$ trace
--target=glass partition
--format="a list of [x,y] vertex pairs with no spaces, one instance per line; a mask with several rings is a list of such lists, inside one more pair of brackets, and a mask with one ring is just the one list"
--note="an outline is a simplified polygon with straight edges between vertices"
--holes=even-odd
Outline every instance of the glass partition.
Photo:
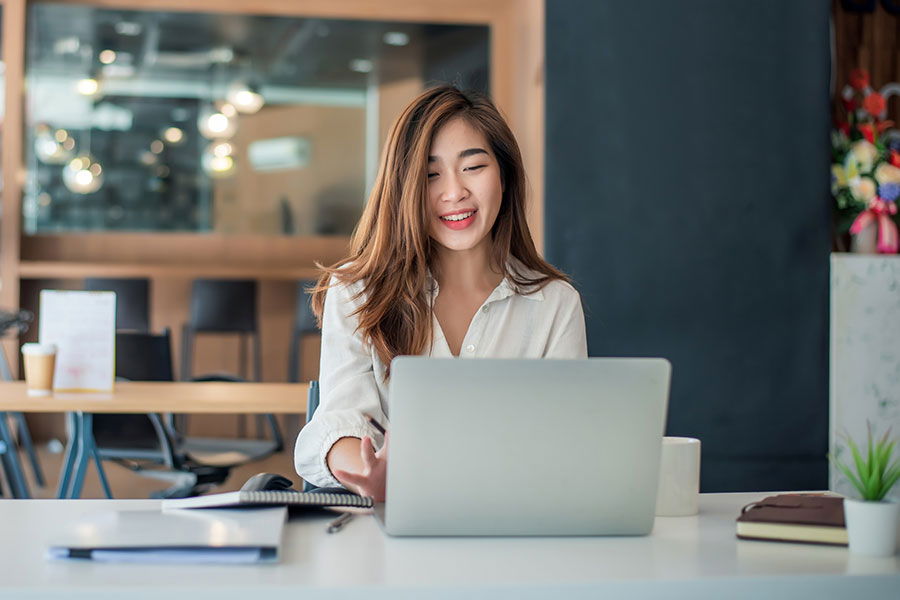
[[431,83],[444,80],[488,91],[488,27],[399,23],[222,14],[110,10],[75,4],[31,3],[27,13],[25,154],[28,174],[23,197],[23,231],[27,233],[107,231],[173,231],[276,235],[349,235],[359,216],[377,164],[380,148],[390,122],[413,95]]

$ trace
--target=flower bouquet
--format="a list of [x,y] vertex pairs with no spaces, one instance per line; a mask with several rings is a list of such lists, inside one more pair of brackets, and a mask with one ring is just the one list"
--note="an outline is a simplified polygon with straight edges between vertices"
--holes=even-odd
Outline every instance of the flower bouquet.
[[887,142],[893,123],[885,119],[887,105],[885,97],[871,88],[868,74],[859,68],[851,73],[849,84],[842,93],[843,105],[846,111],[846,121],[840,122],[832,134],[832,194],[836,202],[838,231],[847,230],[859,239],[867,234],[877,234],[876,250],[880,253],[898,253],[898,228],[894,218],[898,211],[896,202],[900,192],[900,140]]

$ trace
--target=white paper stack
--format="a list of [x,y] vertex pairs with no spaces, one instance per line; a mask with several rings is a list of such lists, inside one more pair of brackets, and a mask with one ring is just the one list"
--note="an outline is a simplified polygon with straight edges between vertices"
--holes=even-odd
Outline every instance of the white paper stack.
[[52,542],[47,555],[51,559],[91,560],[103,562],[162,563],[208,563],[223,564],[273,562],[277,560],[287,510],[283,507],[272,508],[185,510],[123,510],[98,512],[86,516]]

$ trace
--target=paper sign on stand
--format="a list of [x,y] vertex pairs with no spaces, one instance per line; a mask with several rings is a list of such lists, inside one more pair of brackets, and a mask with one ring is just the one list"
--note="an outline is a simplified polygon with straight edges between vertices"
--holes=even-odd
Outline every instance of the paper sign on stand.
[[112,391],[115,377],[115,318],[116,296],[114,292],[42,290],[40,296],[39,338],[41,343],[53,343],[58,347],[54,377],[54,390],[72,392]]

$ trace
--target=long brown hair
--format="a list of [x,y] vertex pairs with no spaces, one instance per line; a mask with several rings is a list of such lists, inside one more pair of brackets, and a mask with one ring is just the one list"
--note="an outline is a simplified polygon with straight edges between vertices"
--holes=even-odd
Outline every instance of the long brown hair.
[[[460,117],[485,136],[499,164],[503,193],[500,209],[492,229],[492,263],[506,270],[506,275],[519,292],[535,291],[555,279],[568,280],[567,276],[542,259],[536,251],[526,220],[526,181],[520,150],[511,130],[495,106],[487,97],[445,85],[428,89],[410,103],[394,123],[387,138],[376,179],[363,214],[352,237],[350,256],[329,267],[321,267],[324,272],[311,292],[313,309],[321,322],[326,293],[333,277],[341,284],[362,283],[361,304],[355,312],[364,341],[373,347],[387,369],[395,356],[423,354],[432,340],[432,309],[427,277],[435,256],[435,243],[429,235],[426,203],[428,156],[435,133],[452,118]],[[509,261],[510,255],[539,276],[520,272]]]

